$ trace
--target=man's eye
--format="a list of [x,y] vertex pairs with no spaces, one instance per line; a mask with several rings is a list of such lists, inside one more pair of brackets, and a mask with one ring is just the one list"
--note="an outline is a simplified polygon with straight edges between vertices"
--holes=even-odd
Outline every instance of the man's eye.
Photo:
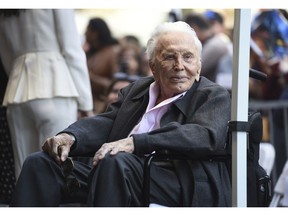
[[165,58],[165,60],[170,60],[174,59],[174,55],[166,55]]
[[191,60],[193,57],[193,55],[191,54],[184,54],[183,57],[184,60]]

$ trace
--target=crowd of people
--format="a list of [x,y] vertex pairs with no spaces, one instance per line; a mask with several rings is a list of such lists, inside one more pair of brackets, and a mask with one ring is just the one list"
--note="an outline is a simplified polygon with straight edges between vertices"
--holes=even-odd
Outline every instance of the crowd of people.
[[266,142],[273,143],[276,153],[275,169],[276,176],[280,176],[287,159],[287,150],[288,146],[286,146],[287,141],[285,129],[285,124],[287,120],[285,117],[284,112],[287,107],[278,105],[278,102],[287,101],[288,83],[288,15],[287,10],[266,9],[264,10],[260,10],[255,16],[251,24],[251,43],[250,60],[251,68],[261,71],[267,75],[267,80],[264,82],[250,79],[249,92],[250,100],[257,101],[262,101],[268,103],[275,103],[269,108],[264,105],[261,110],[266,128],[269,128],[265,132]]
[[[0,187],[0,200],[12,206],[54,206],[73,201],[92,206],[141,206],[144,202],[140,199],[142,190],[143,156],[160,148],[182,151],[191,156],[206,155],[225,148],[226,127],[230,116],[230,92],[232,87],[233,53],[231,30],[226,28],[224,16],[215,11],[208,10],[202,13],[192,12],[179,17],[174,14],[172,22],[165,22],[156,27],[146,45],[142,45],[136,36],[128,34],[120,38],[113,37],[113,32],[103,18],[92,17],[87,24],[84,44],[82,44],[76,26],[73,10],[61,9],[16,9],[4,10],[0,11],[0,55],[3,66],[0,73],[8,80],[1,91],[2,97],[1,128],[6,120],[6,128],[0,132],[5,133],[6,140],[0,140],[2,149],[9,147],[10,161],[0,155],[0,162],[8,161],[4,170],[1,165],[0,185],[10,179],[9,191]],[[152,200],[163,205],[172,206],[231,206],[231,186],[228,172],[223,162],[208,163],[199,161],[194,164],[185,163],[186,169],[179,169],[179,165],[170,163],[158,164],[152,167],[153,177],[151,193]],[[81,187],[76,194],[71,195],[66,187],[67,179],[62,167],[68,156],[73,158],[74,167],[73,174]],[[187,178],[193,178],[194,182],[194,192],[192,197],[182,191]],[[263,28],[254,28],[251,37],[256,41]],[[161,179],[161,185],[156,183]]]

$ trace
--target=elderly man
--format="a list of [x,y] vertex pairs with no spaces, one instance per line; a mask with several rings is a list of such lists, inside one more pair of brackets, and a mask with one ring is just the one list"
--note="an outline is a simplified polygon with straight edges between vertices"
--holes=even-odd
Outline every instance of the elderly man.
[[[161,163],[153,163],[151,169],[150,198],[151,202],[167,206],[231,206],[231,185],[228,171],[224,162],[203,160],[200,158],[224,149],[228,122],[230,117],[230,96],[227,90],[205,78],[200,76],[201,66],[201,43],[192,28],[184,22],[177,22],[160,24],[153,33],[147,44],[147,52],[153,77],[142,78],[121,90],[118,101],[110,105],[105,113],[79,120],[53,137],[48,139],[43,145],[43,152],[32,154],[25,162],[15,190],[11,206],[57,206],[61,203],[68,202],[85,202],[90,206],[143,206],[142,194],[143,174],[143,166],[145,155],[159,149],[165,149],[184,153],[192,158],[199,158],[199,160],[185,161],[172,161]],[[76,161],[72,172],[69,176],[63,167],[67,160],[67,156],[94,156],[91,167]],[[76,186],[77,190],[71,193],[71,185],[67,185],[72,175],[78,179]]]

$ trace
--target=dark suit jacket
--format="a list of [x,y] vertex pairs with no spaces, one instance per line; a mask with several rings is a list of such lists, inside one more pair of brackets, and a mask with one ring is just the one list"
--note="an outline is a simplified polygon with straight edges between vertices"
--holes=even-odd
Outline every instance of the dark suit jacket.
[[[164,115],[161,120],[159,129],[146,133],[133,135],[135,146],[134,154],[141,156],[158,149],[166,149],[185,153],[193,158],[204,157],[219,150],[223,150],[226,144],[227,124],[230,118],[231,102],[229,92],[224,88],[210,81],[202,76],[199,82],[195,82],[182,99],[175,102]],[[149,86],[155,80],[151,77],[146,77],[135,82],[120,91],[119,101],[109,106],[106,112],[97,116],[83,119],[73,124],[63,131],[72,134],[76,137],[76,141],[71,151],[71,155],[87,155],[94,156],[95,153],[103,143],[113,141],[127,137],[133,128],[140,120],[147,107],[149,98]],[[177,172],[182,183],[189,186],[183,186],[183,195],[185,205],[199,206],[231,206],[231,185],[228,172],[226,168],[225,163],[205,160],[195,160],[191,162],[176,162]],[[192,172],[187,172],[188,168]]]

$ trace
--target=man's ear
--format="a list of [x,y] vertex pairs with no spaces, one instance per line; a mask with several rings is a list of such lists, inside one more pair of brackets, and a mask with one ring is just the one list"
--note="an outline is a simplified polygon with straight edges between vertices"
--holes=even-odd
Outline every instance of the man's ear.
[[155,61],[149,60],[149,66],[152,72],[153,75],[155,71],[155,66],[154,62]]
[[201,65],[201,59],[199,62],[198,69],[196,73],[196,78],[194,79],[198,82],[200,79]]
[[200,79],[200,73],[197,73],[197,74],[195,79],[197,83]]

